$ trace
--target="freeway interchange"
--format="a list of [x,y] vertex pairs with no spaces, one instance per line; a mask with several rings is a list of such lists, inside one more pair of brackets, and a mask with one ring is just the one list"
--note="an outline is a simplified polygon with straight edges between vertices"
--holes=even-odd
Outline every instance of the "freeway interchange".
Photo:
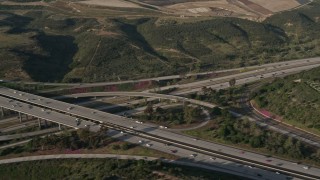
[[[309,179],[316,179],[320,177],[320,173],[319,169],[311,167],[308,171],[308,173],[305,172],[301,165],[296,165],[291,162],[273,158],[273,162],[271,163],[265,162],[268,158],[263,155],[247,152],[243,153],[236,149],[218,144],[200,140],[195,140],[194,138],[178,134],[145,124],[138,124],[130,119],[99,111],[50,99],[27,93],[6,88],[0,88],[2,106],[6,105],[5,107],[12,110],[30,114],[30,115],[67,125],[73,127],[78,127],[75,123],[75,117],[81,118],[85,123],[94,123],[89,125],[92,127],[99,127],[99,125],[103,125],[115,130],[124,132],[159,143],[169,143],[181,149],[178,152],[191,151],[197,154],[199,161],[208,161],[212,156],[229,161],[248,165],[240,168],[236,165],[236,167],[228,167],[234,170],[237,169],[242,169],[241,172],[247,171],[250,176],[254,172],[255,176],[259,175],[273,179],[281,179],[286,177],[278,174],[263,170],[263,169],[286,174],[297,177]],[[18,102],[21,106],[12,107],[11,103],[15,103]],[[258,168],[253,171],[252,167]],[[8,101],[12,101],[8,105]]]
[[[0,88],[0,106],[4,108],[19,112],[74,128],[88,128],[92,131],[99,131],[102,125],[110,128],[109,132],[120,139],[135,142],[141,141],[141,139],[153,148],[167,152],[169,148],[162,144],[173,144],[169,149],[175,148],[176,152],[178,156],[190,158],[194,161],[220,167],[231,173],[254,179],[286,179],[290,176],[305,179],[320,179],[320,169],[313,167],[307,169],[302,165],[298,165],[292,162],[274,158],[270,158],[263,155],[250,152],[244,152],[234,148],[223,145],[196,139],[169,131],[164,129],[160,129],[156,126],[137,123],[131,119],[71,104],[7,88]],[[219,89],[228,87],[227,82],[232,78],[237,78],[237,84],[242,84],[257,81],[262,78],[281,76],[306,70],[316,67],[320,65],[320,58],[307,59],[309,60],[284,62],[280,64],[276,64],[265,66],[264,69],[256,70],[220,78],[201,81],[180,85],[176,85],[164,87],[162,89],[177,87],[182,90],[177,93],[170,95],[165,95],[159,98],[186,100],[182,97],[175,96],[175,95],[186,94],[199,91],[204,86],[211,87]],[[219,159],[219,161],[213,161],[212,157]],[[89,84],[81,85],[82,86],[89,86]],[[126,136],[120,132],[125,132]],[[79,119],[82,119],[79,125]]]

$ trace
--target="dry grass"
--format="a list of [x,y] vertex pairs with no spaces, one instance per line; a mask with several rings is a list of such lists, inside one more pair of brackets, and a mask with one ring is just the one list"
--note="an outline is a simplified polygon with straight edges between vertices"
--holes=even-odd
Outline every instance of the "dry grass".
[[236,0],[232,1],[224,0],[204,1],[200,1],[194,0],[192,1],[188,0],[183,1],[185,2],[178,1],[181,3],[172,4],[162,7],[172,13],[181,15],[190,16],[228,16],[239,17],[249,19],[263,19],[277,12],[292,9],[297,7],[301,5],[300,3],[295,0],[267,0],[269,1],[263,0]]
[[263,0],[254,0],[254,3],[259,5],[273,12],[277,12],[286,10],[294,8],[301,5],[295,0],[267,0],[269,1]]
[[139,8],[141,7],[137,5],[132,3],[121,0],[90,0],[86,1],[81,1],[80,3],[91,5],[104,6],[114,7],[127,8]]
[[47,6],[47,3],[42,1],[30,2],[22,2],[24,3],[18,2],[6,1],[2,1],[4,2],[1,2],[1,4],[6,5],[18,5],[33,6],[38,5]]
[[28,36],[22,35],[19,34],[19,35],[12,34],[2,33],[0,29],[0,38],[1,42],[0,44],[0,48],[5,48],[16,47],[17,45],[21,46],[26,45],[31,45],[33,42]]
[[[212,8],[216,8],[236,13],[248,15],[254,15],[254,14],[242,8],[237,6],[238,5],[231,4],[226,0],[218,0],[216,1],[211,1],[195,2],[179,3],[174,5],[166,6],[169,10],[172,10],[177,11],[181,13],[185,13],[188,15],[192,15],[196,14],[200,15],[204,15],[209,12],[213,12]],[[200,11],[205,9],[208,11]]]

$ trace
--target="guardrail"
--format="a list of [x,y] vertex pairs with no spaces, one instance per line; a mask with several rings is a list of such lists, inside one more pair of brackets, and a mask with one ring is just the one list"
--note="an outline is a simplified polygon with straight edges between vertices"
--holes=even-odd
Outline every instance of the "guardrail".
[[[119,131],[124,131],[127,133],[142,137],[159,142],[164,143],[170,143],[178,147],[207,155],[214,156],[227,160],[244,164],[251,165],[262,169],[280,172],[286,174],[305,179],[316,180],[320,178],[320,176],[311,175],[309,174],[296,171],[277,166],[248,159],[229,154],[223,152],[217,151],[203,147],[180,141],[170,139],[162,137],[158,135],[151,134],[143,131],[133,129],[118,125],[108,122],[104,122],[86,117],[78,116],[86,120],[94,122],[102,126]],[[59,110],[55,109],[50,109],[52,110],[60,112]],[[35,104],[29,102],[25,102],[27,103],[35,105]],[[71,113],[65,112],[66,115]],[[76,114],[71,115],[77,116]],[[38,106],[42,106],[38,105],[36,104]],[[16,98],[11,98],[14,99]],[[20,100],[23,101],[25,100]]]
[[251,100],[250,102],[250,105],[254,110],[255,111],[261,115],[265,117],[273,120],[285,125],[290,127],[293,128],[297,129],[306,133],[309,134],[319,137],[320,137],[320,135],[307,131],[303,129],[299,128],[287,123],[277,119],[270,116],[268,116],[264,114],[252,104]]

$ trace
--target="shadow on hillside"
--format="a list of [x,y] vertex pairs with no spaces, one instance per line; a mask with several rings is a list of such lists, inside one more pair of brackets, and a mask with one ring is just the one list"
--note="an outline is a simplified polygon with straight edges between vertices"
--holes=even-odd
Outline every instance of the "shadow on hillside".
[[71,69],[69,67],[73,60],[73,57],[78,50],[77,46],[74,42],[74,37],[70,36],[56,35],[48,35],[44,33],[40,33],[34,37],[35,40],[41,48],[42,52],[41,54],[35,54],[34,52],[30,52],[25,50],[17,49],[11,50],[20,56],[26,57],[26,60],[24,61],[23,68],[31,77],[35,81],[49,82],[60,81],[63,79],[64,75],[68,73]]
[[23,29],[32,21],[33,21],[33,18],[27,17],[5,12],[1,12],[0,15],[5,17],[4,19],[0,20],[0,27],[3,27],[8,26],[12,29],[10,29],[5,33],[12,34],[18,34],[24,32],[28,32],[28,30],[27,29]]
[[[128,39],[132,40],[134,42],[139,46],[145,51],[154,56],[162,60],[167,60],[167,58],[157,53],[153,48],[146,40],[143,35],[140,34],[137,29],[137,26],[122,22],[118,20],[115,20],[115,22],[120,23],[120,29],[126,34]],[[139,21],[138,24],[141,24],[147,21],[149,19],[142,19],[140,23]]]
[[28,73],[33,80],[46,82],[61,81],[66,73],[70,71],[69,65],[73,62],[73,57],[78,50],[77,46],[74,42],[75,38],[71,36],[59,35],[50,35],[46,34],[40,30],[36,29],[29,28],[28,26],[34,19],[30,17],[18,15],[10,13],[1,13],[0,15],[6,17],[0,21],[0,27],[9,27],[11,28],[5,32],[8,34],[21,34],[29,32],[33,32],[36,34],[32,38],[38,44],[32,47],[30,46],[27,47],[21,46],[8,50],[16,54],[23,59],[24,59],[22,68]]

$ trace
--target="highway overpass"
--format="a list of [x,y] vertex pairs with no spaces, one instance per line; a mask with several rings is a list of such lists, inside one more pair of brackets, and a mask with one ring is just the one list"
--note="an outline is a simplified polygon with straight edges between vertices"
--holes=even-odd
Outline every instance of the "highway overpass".
[[[320,66],[320,61],[312,61],[308,62],[295,64],[289,64],[282,66],[274,67],[270,67],[254,71],[251,71],[232,75],[211,79],[193,82],[184,84],[161,87],[161,90],[165,90],[175,88],[177,88],[181,90],[173,95],[178,95],[194,93],[200,91],[202,87],[210,87],[216,89],[224,89],[230,87],[229,82],[232,78],[236,79],[236,85],[239,85],[252,82],[255,82],[265,78],[274,77],[281,77],[290,74],[296,73],[314,68]],[[153,90],[148,90],[151,91]]]
[[70,127],[77,129],[82,128],[87,128],[91,131],[97,132],[100,128],[101,127],[96,124],[88,121],[82,120],[80,124],[76,123],[75,117],[70,116],[66,116],[63,114],[57,112],[50,109],[40,107],[32,105],[28,103],[23,102],[0,96],[0,107],[24,114],[38,118],[40,119],[38,120],[47,120],[53,122]]
[[54,99],[60,99],[70,97],[76,98],[85,97],[91,97],[118,96],[140,97],[148,97],[153,98],[166,99],[171,100],[177,102],[187,102],[198,105],[210,108],[212,108],[216,107],[216,105],[211,103],[209,103],[202,101],[196,100],[178,96],[161,94],[154,93],[140,92],[130,92],[122,91],[119,91],[115,92],[98,92],[82,93],[67,95],[61,96]]
[[[31,115],[36,116],[40,116],[42,112],[41,108],[50,109],[52,114],[55,111],[61,113],[61,115],[66,117],[60,119],[62,120],[61,124],[67,124],[71,123],[74,128],[76,126],[72,123],[76,117],[86,120],[104,124],[108,127],[129,132],[136,136],[144,137],[151,140],[166,143],[170,143],[178,147],[201,154],[205,157],[216,156],[227,160],[245,164],[268,170],[275,171],[306,179],[320,179],[320,171],[318,168],[312,167],[306,171],[301,165],[296,165],[291,162],[279,159],[273,158],[272,162],[265,162],[269,158],[264,155],[248,152],[242,153],[244,151],[231,147],[201,140],[195,140],[194,138],[187,136],[164,130],[154,126],[146,124],[141,124],[127,118],[79,106],[70,104],[47,98],[46,98],[31,94],[6,88],[0,88],[0,94],[4,99],[4,104],[0,104],[2,106],[12,99],[26,103],[28,106],[21,106],[27,108],[29,105],[41,107],[34,111]],[[13,110],[20,111],[20,107],[14,107]],[[48,115],[40,118],[49,120]],[[74,117],[67,118],[67,114],[74,116]],[[9,108],[11,104],[5,107]],[[282,164],[280,166],[276,164]]]

